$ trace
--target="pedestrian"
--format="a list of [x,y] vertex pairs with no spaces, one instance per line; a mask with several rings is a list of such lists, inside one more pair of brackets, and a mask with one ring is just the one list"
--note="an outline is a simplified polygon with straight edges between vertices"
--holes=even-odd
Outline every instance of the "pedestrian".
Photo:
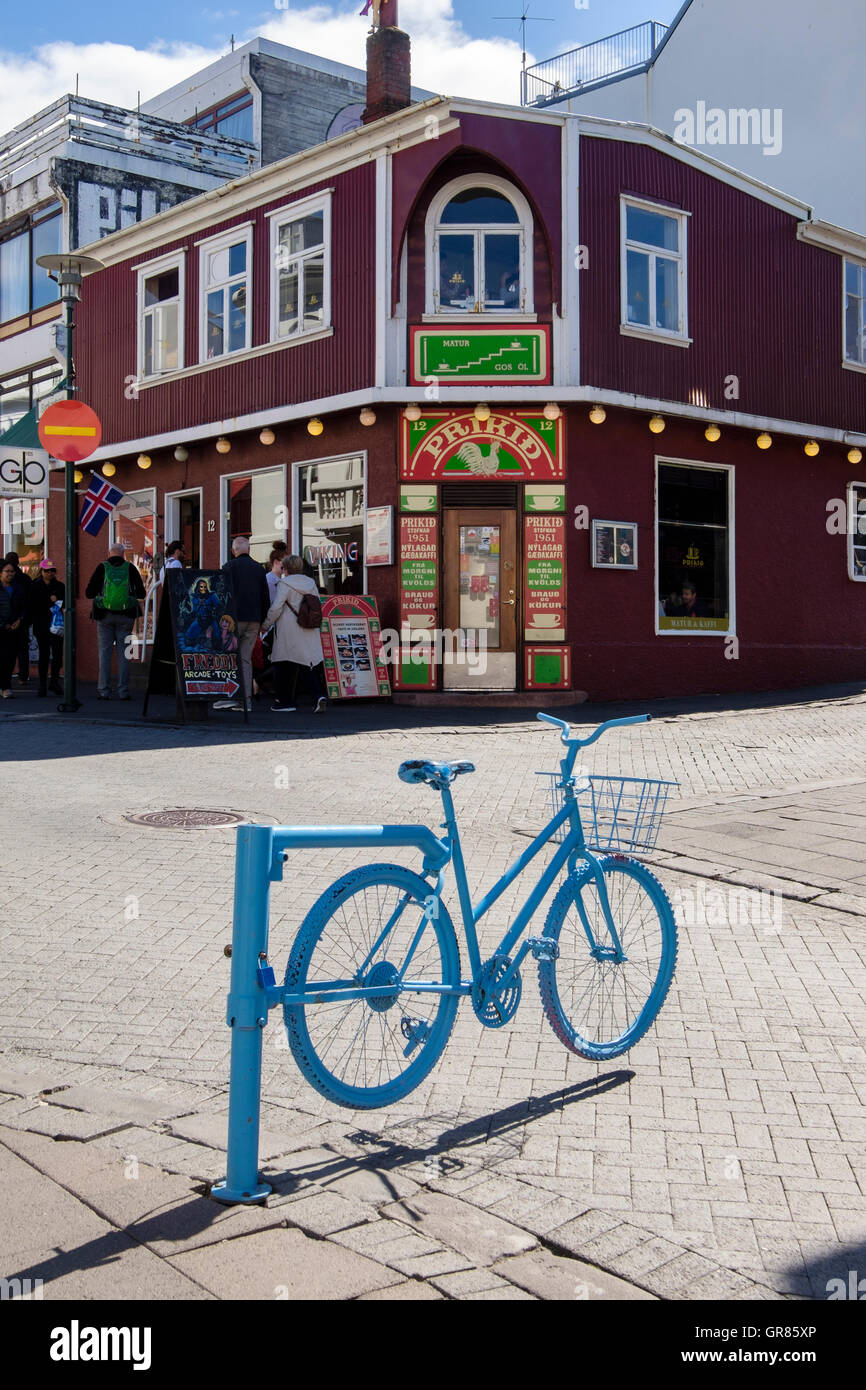
[[273,603],[275,597],[277,585],[282,575],[282,563],[285,557],[285,548],[282,552],[275,547],[270,553],[268,560],[268,567],[266,576],[269,592],[269,604]]
[[283,561],[283,576],[277,586],[276,595],[264,621],[265,626],[275,625],[272,659],[274,667],[277,701],[270,707],[277,712],[294,712],[298,675],[305,672],[313,690],[315,712],[323,712],[327,707],[320,630],[301,628],[297,616],[303,596],[310,595],[318,599],[318,591],[314,580],[303,574],[304,562],[300,556],[294,555]]
[[38,579],[33,585],[31,593],[32,628],[39,648],[38,671],[39,686],[37,695],[44,698],[48,692],[61,695],[60,675],[63,657],[63,633],[52,632],[52,609],[55,604],[63,605],[65,601],[65,586],[57,577],[56,565],[47,557],[40,562]]
[[26,608],[26,593],[16,568],[8,559],[4,559],[0,568],[0,698],[7,699],[12,698],[11,683],[13,670],[20,648],[20,630],[25,620]]
[[99,625],[97,630],[99,659],[98,698],[105,701],[111,699],[111,680],[112,650],[117,646],[117,693],[120,700],[129,701],[129,660],[128,647],[135,623],[140,614],[139,601],[145,598],[144,585],[138,569],[124,558],[124,546],[116,542],[109,547],[108,559],[97,566],[85,590],[85,596],[93,600],[91,616]]
[[232,543],[232,559],[223,566],[223,572],[231,579],[237,622],[237,632],[243,687],[241,700],[217,701],[214,707],[237,710],[252,709],[253,678],[251,658],[254,646],[269,606],[269,593],[265,571],[251,556],[249,538],[237,536]]
[[186,554],[184,544],[178,540],[169,543],[166,547],[164,564],[159,574],[158,583],[163,584],[166,571],[172,569],[182,569],[185,562]]
[[30,675],[30,657],[29,634],[31,622],[31,593],[33,582],[28,573],[21,568],[19,554],[13,549],[5,555],[3,563],[13,564],[16,578],[23,589],[25,608],[18,634],[18,644],[16,652],[16,662],[18,669],[18,681],[20,686],[28,686]]

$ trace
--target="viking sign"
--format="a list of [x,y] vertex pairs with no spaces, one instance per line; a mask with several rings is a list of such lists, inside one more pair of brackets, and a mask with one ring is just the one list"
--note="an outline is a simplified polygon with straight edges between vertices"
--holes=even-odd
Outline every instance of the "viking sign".
[[492,412],[487,420],[478,420],[472,411],[432,411],[416,421],[402,420],[403,439],[400,476],[402,480],[452,482],[464,479],[479,481],[561,480],[563,476],[561,429],[562,420],[549,421],[540,413],[526,411]]

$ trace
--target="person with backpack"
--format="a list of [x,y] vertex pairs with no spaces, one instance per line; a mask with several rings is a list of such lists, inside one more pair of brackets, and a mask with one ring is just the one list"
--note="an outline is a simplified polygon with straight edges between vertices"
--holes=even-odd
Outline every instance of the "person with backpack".
[[225,708],[242,711],[252,709],[253,681],[252,655],[270,600],[265,572],[261,564],[255,561],[250,554],[250,540],[244,536],[236,536],[232,542],[232,559],[222,566],[222,571],[231,580],[237,624],[238,645],[243,685],[242,698],[215,702],[214,708]]
[[98,698],[104,700],[111,699],[111,666],[113,648],[117,646],[117,693],[120,700],[130,700],[128,642],[140,612],[139,602],[144,600],[145,592],[141,575],[134,565],[124,559],[124,546],[116,542],[109,547],[108,559],[98,565],[85,589],[85,596],[93,600],[91,616],[99,625],[97,630],[99,659]]
[[38,665],[39,682],[38,697],[46,697],[49,692],[59,695],[63,694],[60,678],[63,655],[63,624],[62,607],[65,601],[65,586],[57,577],[56,565],[47,557],[39,564],[39,579],[34,583],[31,593],[31,609],[33,633],[37,641],[39,654]]
[[304,671],[312,685],[316,712],[322,712],[327,708],[320,629],[322,617],[322,608],[315,581],[303,573],[304,563],[300,556],[288,556],[283,563],[283,576],[278,583],[274,599],[262,626],[276,625],[272,652],[277,700],[271,707],[274,712],[293,712],[298,675]]

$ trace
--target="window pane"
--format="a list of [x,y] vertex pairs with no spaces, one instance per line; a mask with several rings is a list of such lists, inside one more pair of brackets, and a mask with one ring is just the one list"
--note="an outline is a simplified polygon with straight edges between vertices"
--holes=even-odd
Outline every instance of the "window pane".
[[147,278],[144,283],[144,302],[147,306],[176,297],[179,293],[179,269],[176,267]]
[[124,545],[124,558],[134,564],[141,574],[146,589],[150,587],[152,579],[155,539],[154,488],[125,493],[112,514],[112,531],[114,540]]
[[251,104],[247,107],[226,116],[218,116],[215,124],[215,128],[219,134],[252,142],[253,138],[253,109]]
[[679,328],[678,308],[678,262],[662,257],[656,257],[656,326],[674,332]]
[[323,286],[324,272],[323,261],[318,258],[313,258],[304,262],[303,268],[304,284],[304,329],[313,329],[323,326]]
[[0,243],[0,320],[7,321],[29,312],[29,233],[25,233]]
[[222,289],[210,293],[207,297],[207,357],[212,357],[220,355],[224,352],[224,310],[223,305],[224,299]]
[[61,213],[33,227],[32,238],[33,283],[32,293],[34,310],[55,302],[59,296],[59,285],[49,277],[47,271],[36,264],[37,258],[43,255],[59,253],[61,247]]
[[244,273],[246,269],[246,241],[231,246],[229,250],[229,275],[232,276]]
[[179,366],[178,353],[178,303],[165,305],[153,314],[154,324],[158,331],[159,336],[157,356],[157,370],[166,371],[175,369]]
[[211,285],[223,282],[229,277],[229,248],[222,248],[207,254],[207,283]]
[[851,261],[845,261],[845,288],[847,292],[854,294],[858,294],[860,285],[860,267]]
[[11,499],[2,502],[2,545],[4,554],[14,550],[18,555],[22,570],[33,579],[39,578],[38,563],[44,557],[45,500]]
[[296,268],[280,274],[279,285],[279,317],[278,332],[280,336],[287,336],[296,332],[298,325],[298,272]]
[[668,250],[678,250],[678,220],[674,217],[637,208],[627,205],[627,239]]
[[720,470],[691,468],[673,465],[661,465],[659,469],[658,490],[658,513],[660,521],[707,525],[725,526],[727,522],[727,472]]
[[331,594],[348,593],[363,593],[363,461],[355,455],[321,464],[301,466],[298,471],[298,494],[301,504],[300,524],[295,523],[295,545],[307,563],[306,571],[316,579],[320,591]]
[[51,367],[47,369],[43,367],[33,371],[32,398],[34,403],[53,393],[62,377],[62,372],[60,368]]
[[245,284],[230,290],[229,338],[228,351],[231,352],[244,349],[246,345],[246,315],[247,297]]
[[439,245],[440,277],[440,307],[473,307],[475,300],[474,265],[475,238],[472,234],[457,235],[449,234],[440,236]]
[[489,647],[498,648],[500,640],[500,530],[498,526],[473,526],[459,526],[460,602],[460,627],[469,632],[485,630]]
[[860,332],[861,306],[862,300],[850,294],[847,299],[845,314],[845,329],[846,359],[857,362],[861,361],[863,349]]
[[153,315],[147,314],[144,318],[144,359],[143,368],[145,377],[154,374],[153,349]]
[[520,278],[519,273],[520,241],[518,235],[486,233],[484,240],[485,306],[520,309]]
[[450,200],[443,211],[441,218],[441,224],[515,224],[519,222],[518,214],[513,204],[504,196],[490,189],[477,188],[463,191]]
[[30,408],[30,392],[26,377],[23,384],[16,386],[12,389],[3,391],[0,395],[0,432],[5,431],[25,415]]
[[649,256],[643,252],[627,251],[627,310],[628,322],[649,326]]

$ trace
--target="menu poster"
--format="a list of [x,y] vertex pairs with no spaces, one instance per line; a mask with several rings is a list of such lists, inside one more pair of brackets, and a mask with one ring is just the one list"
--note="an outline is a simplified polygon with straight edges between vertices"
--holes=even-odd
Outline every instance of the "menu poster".
[[[436,673],[431,642],[438,618],[439,548],[438,516],[432,515],[409,515],[400,516],[400,631],[409,637],[411,647],[404,648],[395,675],[395,682],[401,687],[410,686],[415,689],[430,689],[436,686]],[[431,644],[424,644],[422,637],[424,631],[430,634]]]
[[561,515],[525,515],[524,522],[524,558],[525,568],[524,603],[525,641],[563,642],[565,638],[565,517]]
[[366,566],[380,566],[393,564],[393,505],[367,509],[365,515],[365,536],[364,557]]
[[391,692],[387,669],[382,659],[381,646],[381,628],[375,599],[369,596],[346,595],[323,599],[322,644],[328,698],[343,699],[389,696]]

